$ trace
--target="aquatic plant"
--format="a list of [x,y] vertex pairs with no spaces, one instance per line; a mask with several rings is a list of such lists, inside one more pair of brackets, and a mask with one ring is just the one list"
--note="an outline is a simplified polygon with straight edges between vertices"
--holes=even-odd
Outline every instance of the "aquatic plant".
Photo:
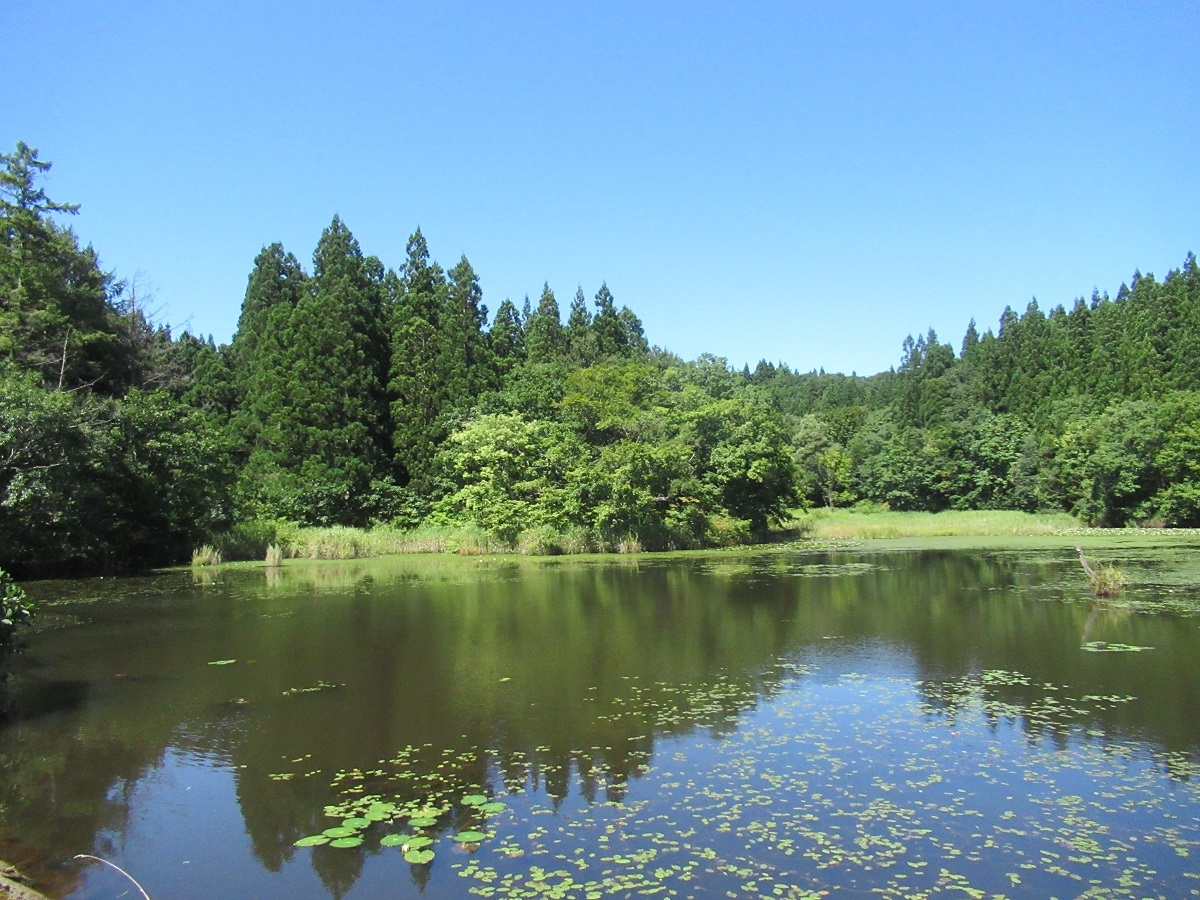
[[1101,598],[1109,598],[1117,596],[1129,580],[1121,569],[1111,564],[1101,563],[1093,566],[1087,558],[1081,548],[1076,548],[1082,566],[1090,586],[1095,596]]
[[192,566],[211,566],[220,565],[222,561],[221,552],[210,545],[206,544],[192,551]]
[[0,652],[10,645],[17,628],[28,621],[31,615],[32,608],[23,589],[17,584],[8,573],[0,568]]
[[280,545],[272,543],[266,548],[265,555],[265,565],[269,567],[277,567],[281,566],[284,553],[283,549]]

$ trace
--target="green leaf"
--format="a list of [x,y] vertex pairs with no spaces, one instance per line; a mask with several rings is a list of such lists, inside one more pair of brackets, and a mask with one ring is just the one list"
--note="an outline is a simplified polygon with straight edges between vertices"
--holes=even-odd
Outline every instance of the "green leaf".
[[415,850],[427,848],[433,844],[432,838],[422,835],[408,837],[405,841],[406,848],[410,850]]
[[345,837],[332,840],[328,846],[340,848],[352,848],[361,845],[364,840],[360,837]]
[[391,847],[404,845],[410,839],[409,836],[401,834],[388,834],[381,838],[380,842],[381,846]]
[[322,833],[329,838],[345,838],[352,837],[357,835],[357,829],[341,826],[336,826],[324,830]]
[[343,820],[342,825],[347,828],[359,830],[371,825],[371,820],[364,817],[351,817]]
[[411,864],[418,865],[428,864],[432,861],[435,855],[433,851],[427,850],[410,850],[404,854],[404,859]]
[[464,805],[473,806],[480,806],[487,802],[487,796],[480,794],[472,794],[462,797],[461,801]]
[[454,836],[454,840],[461,844],[470,844],[479,843],[486,839],[487,835],[477,831],[465,831],[459,833]]
[[421,828],[431,827],[436,825],[437,819],[430,817],[418,817],[410,819],[410,824],[412,827]]
[[319,834],[302,838],[294,842],[294,846],[301,847],[307,847],[323,845],[330,841],[330,837],[323,834]]
[[503,802],[497,801],[492,801],[481,805],[477,808],[482,812],[489,815],[497,813],[505,809],[507,805]]

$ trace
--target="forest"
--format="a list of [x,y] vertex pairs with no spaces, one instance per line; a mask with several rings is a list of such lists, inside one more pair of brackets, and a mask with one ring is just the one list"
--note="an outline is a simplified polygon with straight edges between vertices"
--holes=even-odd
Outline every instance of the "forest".
[[995,332],[969,325],[958,351],[933,333],[903,340],[898,367],[871,377],[799,371],[766,361],[738,370],[716,355],[687,361],[647,341],[640,319],[602,284],[590,299],[580,286],[564,310],[548,284],[534,303],[505,300],[489,315],[476,273],[465,256],[447,270],[432,259],[423,233],[413,232],[396,269],[364,251],[337,215],[318,238],[310,267],[277,243],[254,258],[235,335],[227,346],[156,323],[138,286],[106,270],[68,224],[79,207],[49,199],[40,185],[50,164],[21,142],[0,163],[0,565],[19,573],[114,570],[184,562],[202,542],[235,549],[283,524],[416,527],[434,525],[474,527],[503,543],[567,551],[695,548],[751,542],[803,505],[883,504],[901,510],[986,509],[1067,510],[1091,525],[1200,525],[1200,275],[1194,255],[1160,281],[1138,272],[1113,298],[1101,293],[1043,312],[1034,301],[1020,315],[1006,308]]

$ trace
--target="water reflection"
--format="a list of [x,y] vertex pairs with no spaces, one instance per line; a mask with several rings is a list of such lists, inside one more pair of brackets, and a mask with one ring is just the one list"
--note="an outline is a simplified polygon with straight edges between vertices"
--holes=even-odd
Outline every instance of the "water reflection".
[[[297,851],[294,841],[329,826],[324,807],[340,801],[347,783],[401,803],[468,788],[545,797],[551,809],[623,803],[652,766],[658,747],[734,738],[763,707],[805,683],[837,687],[898,678],[915,689],[921,715],[956,726],[981,717],[994,735],[1007,726],[1063,748],[1073,741],[1143,741],[1179,777],[1200,744],[1192,668],[1198,644],[1194,619],[1140,616],[1087,602],[1073,576],[1071,555],[951,552],[772,554],[631,560],[397,560],[291,564],[282,568],[225,567],[107,584],[37,585],[64,626],[37,636],[13,689],[11,721],[0,731],[0,817],[10,841],[2,850],[70,894],[73,876],[54,862],[82,852],[141,860],[172,896],[185,881],[163,867],[190,847],[159,848],[161,860],[129,838],[138,785],[204,763],[223,772],[251,859],[264,871],[286,879],[298,859],[312,865],[328,895],[341,896],[368,876],[361,851]],[[1079,648],[1092,640],[1156,648],[1151,654],[1092,654]],[[410,870],[418,888],[431,871],[418,865]],[[337,782],[338,774],[355,770],[363,777]],[[407,747],[403,766],[388,764]],[[154,802],[175,803],[169,790]]]

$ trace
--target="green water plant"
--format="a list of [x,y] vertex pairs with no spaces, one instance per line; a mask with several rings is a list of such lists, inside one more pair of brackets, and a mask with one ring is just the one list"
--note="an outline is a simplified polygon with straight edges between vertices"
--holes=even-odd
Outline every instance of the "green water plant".
[[1116,597],[1128,582],[1128,578],[1120,568],[1112,564],[1100,563],[1093,566],[1080,547],[1076,549],[1086,577],[1095,596],[1099,598],[1109,598]]
[[281,567],[284,554],[283,548],[278,544],[272,543],[266,548],[265,555],[265,565],[268,567]]
[[8,573],[0,568],[0,652],[11,646],[18,627],[27,623],[31,616],[32,608],[23,589],[17,584]]
[[222,561],[221,552],[210,545],[206,544],[193,550],[191,566],[213,566],[220,565]]

